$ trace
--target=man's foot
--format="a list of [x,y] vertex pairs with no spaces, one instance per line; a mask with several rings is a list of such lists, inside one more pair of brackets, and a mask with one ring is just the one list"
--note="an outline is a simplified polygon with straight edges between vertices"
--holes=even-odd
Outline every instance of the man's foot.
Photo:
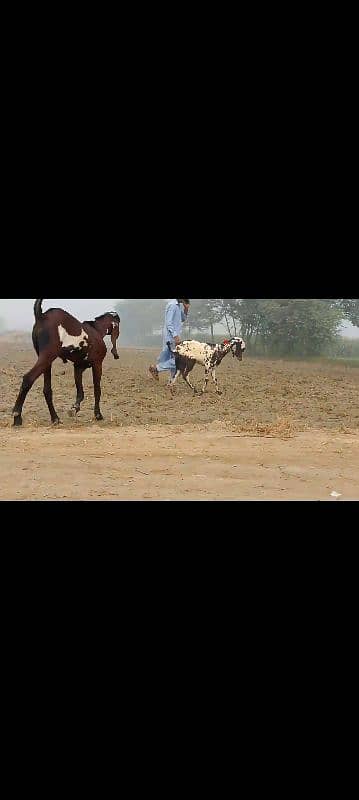
[[149,372],[154,379],[158,381],[159,381],[159,376],[157,368],[153,365],[152,364],[149,368]]

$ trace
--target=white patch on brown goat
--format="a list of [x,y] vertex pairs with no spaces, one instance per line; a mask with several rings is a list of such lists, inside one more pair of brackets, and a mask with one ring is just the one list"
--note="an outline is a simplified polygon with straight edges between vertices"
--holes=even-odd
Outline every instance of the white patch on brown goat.
[[64,327],[60,324],[58,327],[59,338],[63,348],[81,349],[88,346],[88,336],[82,328],[82,330],[80,335],[76,337],[69,334]]

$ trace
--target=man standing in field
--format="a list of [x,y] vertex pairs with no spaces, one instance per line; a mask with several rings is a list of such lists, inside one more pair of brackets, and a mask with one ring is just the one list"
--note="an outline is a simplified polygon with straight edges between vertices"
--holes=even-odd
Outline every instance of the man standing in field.
[[157,361],[157,366],[153,365],[149,366],[149,371],[152,377],[158,381],[160,372],[169,370],[171,374],[171,378],[175,377],[176,371],[174,355],[169,351],[168,342],[172,351],[181,341],[181,337],[183,325],[187,318],[189,311],[190,303],[190,299],[173,299],[168,302],[165,312],[165,318],[163,332],[163,349]]

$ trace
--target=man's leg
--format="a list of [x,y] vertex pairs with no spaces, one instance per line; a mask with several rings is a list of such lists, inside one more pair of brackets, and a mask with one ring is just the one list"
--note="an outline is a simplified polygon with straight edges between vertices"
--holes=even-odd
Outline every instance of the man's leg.
[[157,367],[154,365],[150,365],[149,370],[150,375],[156,380],[159,381],[159,375]]
[[160,372],[170,371],[170,381],[176,374],[176,367],[174,355],[172,354],[170,350],[167,345],[161,353],[157,361],[157,365],[150,365],[149,370],[151,377],[158,381]]

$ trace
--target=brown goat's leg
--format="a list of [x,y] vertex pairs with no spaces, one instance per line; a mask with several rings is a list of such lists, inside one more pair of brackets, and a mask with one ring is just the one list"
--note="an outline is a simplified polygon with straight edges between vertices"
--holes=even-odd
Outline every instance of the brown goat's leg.
[[101,390],[102,367],[102,363],[95,363],[92,369],[93,375],[94,390],[95,400],[95,406],[94,411],[96,420],[100,421],[104,419],[103,418],[100,408]]
[[51,365],[44,371],[44,389],[43,391],[45,398],[50,413],[52,424],[60,424],[60,420],[54,408],[53,403],[53,397],[51,381],[51,375],[52,367]]
[[22,425],[22,411],[24,403],[28,393],[36,380],[43,374],[46,368],[46,362],[40,357],[31,371],[24,376],[20,392],[17,399],[13,410],[14,418],[14,426],[17,427]]
[[75,366],[74,369],[75,382],[77,391],[77,395],[76,400],[73,406],[70,411],[70,415],[79,413],[81,405],[84,399],[83,383],[82,379],[84,370],[82,366]]

